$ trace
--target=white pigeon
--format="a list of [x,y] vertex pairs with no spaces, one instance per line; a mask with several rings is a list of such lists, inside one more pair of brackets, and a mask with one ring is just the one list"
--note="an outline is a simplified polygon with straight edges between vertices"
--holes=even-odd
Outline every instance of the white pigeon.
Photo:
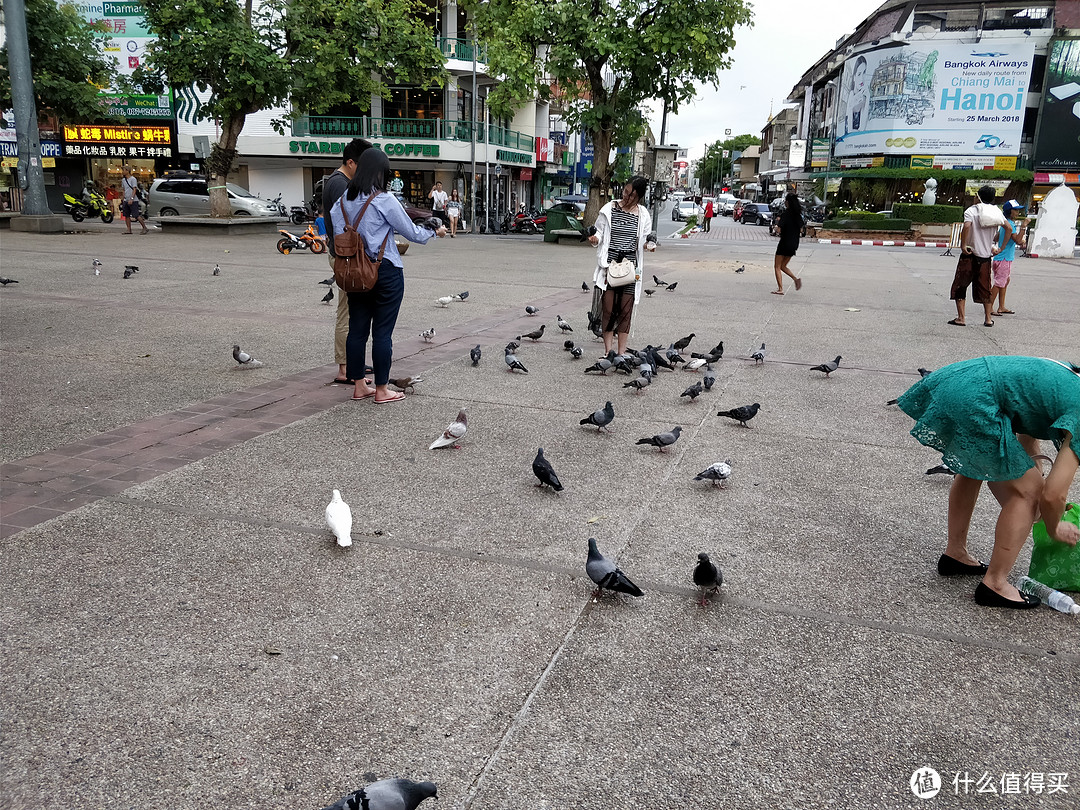
[[450,303],[457,299],[453,296],[444,296],[437,299],[435,303],[444,308],[448,307]]
[[423,338],[427,342],[431,342],[434,337],[436,333],[434,326],[417,335]]
[[352,523],[352,515],[350,507],[342,500],[339,490],[334,489],[332,500],[326,507],[325,516],[328,527],[335,536],[340,547],[348,547],[352,545],[351,535]]
[[558,328],[564,332],[573,332],[571,325],[566,321],[565,321],[561,315],[557,315],[557,324]]
[[452,446],[456,449],[461,449],[457,442],[467,433],[467,418],[464,410],[459,410],[455,421],[450,424],[439,437],[437,437],[429,447],[429,450],[450,446]]
[[755,364],[765,363],[764,362],[767,355],[765,343],[763,342],[758,350],[751,350],[750,357],[755,360]]
[[261,362],[257,360],[249,354],[241,350],[239,345],[234,345],[232,355],[241,368],[254,368],[262,366]]
[[707,361],[703,358],[693,358],[685,363],[684,370],[689,371],[695,371],[706,365]]
[[92,264],[95,276],[100,276],[100,268],[104,265],[96,258],[94,258]]

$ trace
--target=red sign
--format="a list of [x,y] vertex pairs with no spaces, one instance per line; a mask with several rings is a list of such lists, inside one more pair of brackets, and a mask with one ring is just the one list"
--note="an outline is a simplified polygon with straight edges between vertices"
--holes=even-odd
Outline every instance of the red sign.
[[684,161],[679,161],[674,164],[679,170],[688,168],[688,162]]
[[533,168],[521,168],[520,171],[520,180],[533,180]]
[[548,138],[538,137],[535,140],[535,156],[537,161],[549,162],[551,151],[550,148],[550,142]]

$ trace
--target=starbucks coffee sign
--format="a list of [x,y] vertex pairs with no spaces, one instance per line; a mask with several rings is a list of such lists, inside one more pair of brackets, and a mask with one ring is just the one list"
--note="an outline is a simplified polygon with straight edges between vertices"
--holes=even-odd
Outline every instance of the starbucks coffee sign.
[[[373,146],[385,152],[388,156],[397,157],[431,157],[438,158],[440,154],[440,144],[433,143],[373,142]],[[289,145],[289,151],[295,154],[318,155],[341,155],[347,141],[290,140]]]

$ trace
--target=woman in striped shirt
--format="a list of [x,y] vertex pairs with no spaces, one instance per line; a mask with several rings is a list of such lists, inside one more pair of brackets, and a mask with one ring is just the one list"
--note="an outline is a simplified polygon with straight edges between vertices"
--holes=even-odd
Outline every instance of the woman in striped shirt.
[[[594,276],[594,312],[599,310],[605,352],[611,351],[617,334],[617,352],[625,353],[633,311],[641,296],[644,250],[655,250],[655,240],[649,238],[652,232],[651,217],[643,202],[647,192],[647,179],[639,176],[633,178],[624,186],[621,200],[608,202],[600,211],[595,223],[596,233],[589,238],[590,243],[597,247],[597,266]],[[635,263],[639,278],[635,285],[608,289],[605,276],[609,264],[624,256]]]

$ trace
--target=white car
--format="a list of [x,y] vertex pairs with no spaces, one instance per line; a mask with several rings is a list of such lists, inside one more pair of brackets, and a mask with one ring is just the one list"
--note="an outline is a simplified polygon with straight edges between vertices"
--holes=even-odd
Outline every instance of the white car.
[[672,210],[672,221],[685,221],[691,216],[696,216],[700,222],[704,213],[704,209],[691,198],[687,198],[680,201]]
[[738,199],[734,195],[726,194],[722,194],[717,197],[717,201],[716,205],[718,214],[728,216],[732,215],[735,205]]

